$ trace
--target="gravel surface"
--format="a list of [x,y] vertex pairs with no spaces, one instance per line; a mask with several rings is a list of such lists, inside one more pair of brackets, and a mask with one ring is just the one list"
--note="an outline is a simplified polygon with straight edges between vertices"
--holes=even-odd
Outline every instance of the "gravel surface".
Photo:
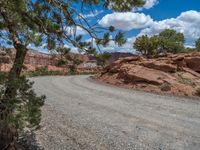
[[31,78],[35,81],[34,88],[38,94],[45,94],[47,97],[45,106],[43,108],[43,117],[40,130],[36,131],[35,136],[40,145],[46,150],[97,150],[155,150],[200,150],[200,101],[190,99],[168,96],[164,96],[114,87],[97,83],[87,78],[90,76],[73,76],[63,77],[45,77]]

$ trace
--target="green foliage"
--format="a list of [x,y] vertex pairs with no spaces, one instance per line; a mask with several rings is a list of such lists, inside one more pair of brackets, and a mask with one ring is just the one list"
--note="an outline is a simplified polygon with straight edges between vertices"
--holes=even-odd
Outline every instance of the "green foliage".
[[70,70],[69,75],[73,75],[77,74],[77,66],[83,63],[83,61],[75,57],[76,58],[72,58],[71,60],[71,64],[69,65],[68,66]]
[[[15,1],[5,0],[0,2],[0,9],[2,13],[0,15],[0,30],[8,31],[10,38],[4,37],[10,40],[14,43],[14,40],[20,40],[24,45],[33,44],[36,46],[40,46],[42,44],[47,43],[47,48],[51,50],[61,46],[65,43],[70,44],[83,50],[87,49],[88,46],[90,46],[89,42],[82,41],[82,36],[76,34],[77,27],[82,29],[89,34],[92,38],[97,39],[98,43],[106,46],[110,40],[115,40],[115,42],[121,46],[121,45],[125,43],[125,40],[121,32],[117,33],[115,39],[111,39],[108,32],[115,32],[114,26],[110,26],[108,29],[96,30],[96,26],[90,28],[89,24],[85,18],[81,17],[77,11],[75,6],[78,5],[90,8],[94,6],[98,6],[102,5],[106,8],[112,9],[114,11],[130,11],[134,7],[141,7],[146,2],[143,0],[131,0],[124,2],[124,0],[107,0],[103,1],[99,0],[85,0],[80,2],[75,0],[76,1],[70,1],[44,0],[45,1],[37,0],[34,1],[30,0],[21,0]],[[101,38],[97,36],[98,32],[104,33],[104,36]],[[67,27],[71,28],[71,31],[64,29]]]
[[[69,54],[70,50],[69,48],[60,48],[56,50],[58,51],[56,52],[59,52],[61,56],[61,58],[58,63],[57,65],[63,67],[69,67],[70,71],[69,73],[70,75],[74,75],[77,74],[76,70],[77,66],[83,63],[84,62],[75,56],[74,57]],[[91,47],[90,46],[86,52],[90,54],[91,54],[95,51],[96,53],[96,50]],[[44,72],[47,73],[47,71]],[[77,40],[79,40],[78,38]],[[49,74],[49,71],[48,72]]]
[[160,36],[158,37],[162,38],[163,42],[162,47],[162,49],[168,51],[166,52],[176,53],[180,52],[184,50],[184,44],[183,46],[185,39],[184,41],[184,37],[183,33],[177,33],[175,30],[171,29],[166,29],[158,35]]
[[170,91],[172,86],[170,86],[172,85],[167,82],[164,82],[161,86],[161,88],[160,86],[161,91]]
[[68,53],[72,50],[70,48],[60,47],[56,49],[57,52],[63,55],[69,54]]
[[186,53],[189,53],[197,51],[197,49],[195,48],[191,48],[187,47],[183,49],[185,50],[182,52]]
[[157,54],[157,51],[161,42],[161,40],[158,36],[150,37],[146,36],[148,35],[144,35],[140,37],[139,37],[135,40],[134,45],[133,47],[143,55],[148,56],[153,56]]
[[146,56],[155,56],[160,54],[161,53],[167,53],[165,52],[175,53],[184,52],[184,36],[182,33],[178,33],[174,30],[168,29],[166,29],[158,35],[155,35],[151,37],[149,37],[146,35],[141,36],[136,39],[133,46],[137,51]]
[[73,65],[69,65],[69,70],[70,68],[68,75],[76,75],[77,74],[76,65],[72,64]]
[[115,11],[131,11],[133,7],[138,6],[142,6],[146,3],[145,2],[144,0],[129,0],[125,2],[123,1],[125,0],[105,0],[105,2],[104,6],[107,7],[111,8]]
[[196,90],[196,95],[199,96],[200,96],[200,88],[199,86]]
[[107,46],[108,42],[109,44],[110,38],[110,34],[109,33],[105,33],[103,37],[102,44],[103,46]]
[[92,47],[90,47],[86,50],[86,54],[93,56],[95,56],[97,53],[96,49]]
[[[6,119],[7,120],[4,120],[0,126],[3,124],[9,124],[11,123],[16,125],[18,129],[23,129],[24,127],[28,127],[32,128],[34,127],[38,127],[41,117],[41,107],[44,103],[45,96],[38,97],[32,89],[33,82],[31,82],[23,76],[22,76],[18,79],[14,78],[13,80],[8,80],[7,75],[5,74],[1,74],[0,83],[0,94],[1,92],[0,101],[0,105],[4,107],[11,112]],[[10,100],[5,99],[4,97],[6,82],[8,82],[13,85],[12,87],[16,88],[17,93],[16,97],[14,99]]]
[[[31,89],[32,83],[28,82],[24,77],[19,77],[23,66],[24,56],[27,50],[27,46],[31,44],[38,46],[42,44],[46,44],[46,47],[50,50],[61,47],[65,44],[73,45],[83,51],[88,50],[95,53],[90,42],[83,41],[81,37],[76,34],[77,27],[79,27],[88,33],[91,37],[100,44],[106,45],[111,40],[108,32],[114,32],[114,28],[110,28],[105,30],[100,31],[94,26],[90,26],[86,19],[81,17],[77,11],[77,5],[91,8],[91,6],[103,5],[107,8],[112,9],[115,11],[128,11],[135,7],[144,5],[144,0],[129,0],[125,2],[122,0],[107,0],[103,1],[99,0],[85,0],[81,1],[75,0],[70,1],[66,0],[0,0],[0,30],[8,34],[1,34],[0,39],[7,39],[8,43],[12,43],[17,52],[12,71],[9,75],[10,81],[6,80],[7,82],[3,83],[1,87],[1,99],[6,88],[12,90],[6,97],[13,98],[5,100],[6,108],[12,109],[12,119],[16,125],[22,128],[27,125],[38,124],[40,119],[40,107],[42,106],[44,97],[36,97],[35,93]],[[121,45],[125,43],[125,40],[122,33],[118,33],[114,39],[117,44]],[[46,67],[35,71],[40,75],[48,73]],[[104,38],[99,38],[96,33],[100,32],[104,34]],[[103,56],[99,56],[100,60],[104,61],[105,53]],[[66,29],[68,26],[72,32]],[[6,136],[10,136],[8,132]],[[8,121],[10,118],[6,118]],[[67,52],[66,49],[63,51]]]
[[31,71],[23,73],[23,75],[25,75],[27,77],[44,76],[59,75],[66,75],[64,72],[60,71],[52,71],[48,70],[48,67],[46,66],[44,67],[40,67],[36,68],[36,70],[35,71]]
[[105,62],[108,61],[108,60],[111,56],[109,53],[105,52],[103,53],[97,54],[96,57],[97,61],[97,65],[99,65],[103,66],[107,63]]
[[77,58],[73,59],[73,64],[78,65],[82,64],[83,62],[83,61]]
[[68,61],[66,59],[62,59],[58,61],[57,66],[62,67],[66,65],[67,63],[68,65]]
[[96,39],[95,41],[97,45],[103,45],[104,47],[108,45],[110,41],[110,34],[108,33],[106,33],[104,34],[102,39]]
[[121,32],[119,32],[115,37],[115,43],[119,45],[120,46],[121,46],[126,43],[126,40],[123,33]]
[[183,33],[177,33],[175,30],[171,29],[166,29],[160,33],[159,36],[169,40],[172,41],[176,42],[177,43],[184,43],[184,37]]
[[197,39],[196,43],[195,41],[196,50],[199,51],[200,51],[200,37],[199,39]]

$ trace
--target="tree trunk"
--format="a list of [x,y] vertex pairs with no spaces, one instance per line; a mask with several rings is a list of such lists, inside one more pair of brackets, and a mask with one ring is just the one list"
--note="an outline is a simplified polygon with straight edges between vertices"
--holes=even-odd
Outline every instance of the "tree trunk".
[[14,46],[16,50],[16,54],[15,58],[14,63],[9,73],[8,77],[8,81],[6,87],[6,89],[4,97],[7,99],[11,99],[15,97],[16,95],[16,88],[12,85],[12,81],[17,80],[15,79],[19,79],[21,72],[23,68],[23,65],[25,57],[27,52],[27,48],[23,45],[20,43],[15,43]]
[[7,27],[13,42],[14,47],[16,50],[16,54],[15,58],[14,63],[9,73],[8,78],[6,85],[6,89],[2,99],[0,99],[0,148],[4,150],[16,150],[16,140],[18,136],[17,135],[17,130],[15,126],[9,123],[7,123],[9,116],[12,116],[13,111],[7,104],[12,102],[16,95],[17,89],[13,83],[19,79],[21,71],[22,71],[24,61],[27,50],[26,46],[23,45],[20,40],[19,36],[15,27],[15,25],[9,17],[10,16],[8,12],[3,8],[5,7],[0,7],[0,13]]
[[24,60],[27,52],[27,48],[21,44],[19,43],[17,43],[14,45],[16,50],[16,54],[15,58],[14,63],[11,70],[10,71],[8,76],[8,80],[6,84],[6,88],[4,96],[4,99],[0,101],[0,149],[9,150],[17,150],[16,146],[17,136],[18,138],[17,130],[15,126],[15,125],[8,123],[7,125],[6,121],[13,112],[14,111],[9,109],[7,105],[8,102],[13,100],[15,98],[17,91],[17,89],[14,84],[13,86],[13,81],[19,79],[21,71],[22,71]]

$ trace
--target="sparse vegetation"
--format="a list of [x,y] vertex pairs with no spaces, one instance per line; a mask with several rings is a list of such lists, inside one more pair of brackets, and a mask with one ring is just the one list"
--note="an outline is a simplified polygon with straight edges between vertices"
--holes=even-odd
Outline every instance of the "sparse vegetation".
[[183,77],[181,74],[178,74],[177,77],[178,82],[186,85],[191,85],[189,86],[195,87],[196,85],[196,83],[191,79]]
[[44,76],[51,75],[66,75],[66,73],[61,71],[52,71],[48,70],[48,67],[46,66],[42,67],[35,68],[37,69],[34,71],[28,71],[23,73],[23,75],[25,75],[27,77]]
[[161,88],[160,86],[161,91],[170,91],[171,89],[171,84],[167,83],[169,82],[164,82],[161,86]]
[[106,63],[111,56],[109,53],[105,52],[103,53],[97,54],[96,57],[97,61],[97,65],[99,65],[103,67],[104,67]]
[[199,96],[200,96],[200,88],[199,86],[196,90],[196,95]]

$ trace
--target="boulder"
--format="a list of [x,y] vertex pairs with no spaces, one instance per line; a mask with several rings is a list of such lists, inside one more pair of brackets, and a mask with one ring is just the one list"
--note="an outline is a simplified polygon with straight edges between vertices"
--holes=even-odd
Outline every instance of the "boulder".
[[187,67],[197,72],[200,72],[200,56],[196,56],[198,57],[187,57],[184,59],[186,63]]
[[139,83],[144,83],[156,85],[161,85],[163,83],[163,79],[168,79],[170,78],[168,74],[164,72],[157,70],[148,68],[143,66],[135,65],[123,65],[119,73],[119,77],[124,79],[126,82]]

